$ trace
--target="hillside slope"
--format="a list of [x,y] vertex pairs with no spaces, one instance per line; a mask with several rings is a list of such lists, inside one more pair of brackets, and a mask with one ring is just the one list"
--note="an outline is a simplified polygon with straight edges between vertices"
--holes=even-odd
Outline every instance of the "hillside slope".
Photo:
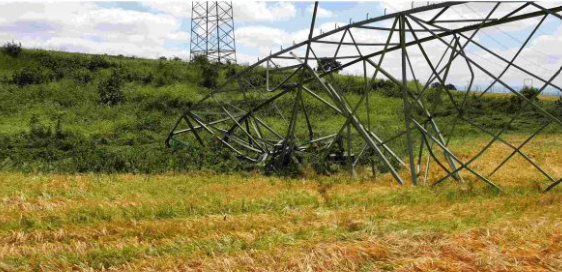
[[[219,149],[205,150],[193,145],[179,149],[168,149],[164,147],[164,141],[171,127],[184,109],[207,92],[204,70],[200,65],[176,60],[151,60],[113,56],[102,56],[24,49],[19,55],[9,54],[3,49],[0,54],[0,170],[72,172],[158,172],[207,168],[224,171],[240,169],[244,164],[232,159],[232,155]],[[509,97],[491,96],[485,98],[471,113],[482,126],[496,128],[511,117]],[[395,131],[403,125],[399,120],[403,118],[401,99],[381,90],[373,94],[378,107],[372,118],[381,125],[381,130]],[[543,116],[533,111],[527,111],[513,124],[514,130],[529,131],[540,126]],[[218,67],[217,84],[224,82],[227,75],[244,67],[230,65]],[[547,109],[558,116],[562,116],[562,108],[557,101],[541,101]],[[343,85],[362,84],[360,78],[337,75]],[[452,106],[444,101],[439,106],[442,117],[452,117]],[[461,126],[458,130],[467,135],[477,135],[475,130],[467,126]],[[331,123],[329,115],[320,108],[317,112],[324,118],[327,129]],[[350,92],[349,97],[356,100],[360,95]],[[545,133],[557,132],[554,127]]]

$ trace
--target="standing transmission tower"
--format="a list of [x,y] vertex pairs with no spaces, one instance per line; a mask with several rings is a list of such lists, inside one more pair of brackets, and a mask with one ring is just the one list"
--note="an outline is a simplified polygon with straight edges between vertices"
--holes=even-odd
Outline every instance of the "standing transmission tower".
[[222,63],[230,62],[235,64],[236,60],[234,25],[232,2],[220,1],[222,2],[192,2],[191,40],[190,43],[190,58],[191,60],[200,55],[205,55],[211,61]]

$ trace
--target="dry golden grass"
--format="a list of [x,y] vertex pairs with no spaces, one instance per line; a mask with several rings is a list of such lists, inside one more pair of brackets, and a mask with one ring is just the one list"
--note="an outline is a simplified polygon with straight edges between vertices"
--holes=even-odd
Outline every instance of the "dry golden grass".
[[[400,188],[387,174],[372,178],[364,170],[356,181],[345,174],[328,177],[318,176],[311,173],[300,179],[287,179],[251,174],[222,175],[202,172],[183,174],[149,175],[32,175],[16,173],[1,173],[0,181],[0,271],[94,270],[251,271],[359,271],[372,270],[423,271],[562,271],[562,187],[545,194],[540,191],[549,183],[517,158],[492,177],[505,192],[491,190],[463,171],[466,183],[447,182],[437,187],[407,185]],[[526,151],[556,177],[562,176],[562,151],[550,147],[562,145],[558,135],[545,135],[538,138]],[[510,151],[501,145],[494,145],[488,154],[474,168],[487,174]],[[481,138],[452,144],[461,148],[463,158],[468,158],[474,148],[484,145]],[[512,135],[510,141],[522,141],[524,136]],[[435,179],[444,173],[433,173]]]

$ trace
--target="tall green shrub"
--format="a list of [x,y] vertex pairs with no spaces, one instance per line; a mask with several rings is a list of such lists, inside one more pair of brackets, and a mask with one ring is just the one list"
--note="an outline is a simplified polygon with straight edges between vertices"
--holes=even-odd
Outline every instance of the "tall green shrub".
[[17,57],[21,54],[22,50],[21,43],[16,43],[13,41],[11,42],[7,42],[2,48],[2,52],[12,57]]
[[47,83],[52,81],[56,78],[56,74],[52,71],[48,69],[41,68],[33,66],[27,67],[21,69],[13,74],[12,79],[12,83],[16,84],[21,87],[29,85]]
[[124,102],[125,98],[123,93],[121,89],[122,87],[122,79],[119,73],[115,70],[113,70],[109,78],[101,81],[98,86],[98,91],[100,104],[111,106]]
[[100,69],[106,69],[112,67],[112,64],[107,59],[102,56],[96,55],[91,58],[88,64],[88,66],[89,70],[94,71]]
[[[529,87],[525,86],[520,92],[521,95],[528,99],[532,102],[538,102],[538,96],[540,92],[537,88],[533,87]],[[514,112],[518,111],[521,107],[523,103],[523,98],[520,97],[516,95],[512,95],[514,96],[510,97],[508,109],[510,112]]]
[[201,71],[201,78],[200,85],[207,88],[214,88],[218,85],[219,69],[218,65],[210,63],[207,57],[203,55],[199,55],[194,58],[191,62],[193,64]]
[[92,76],[89,70],[83,68],[79,68],[74,70],[72,75],[75,82],[79,84],[88,84],[91,80],[92,82]]

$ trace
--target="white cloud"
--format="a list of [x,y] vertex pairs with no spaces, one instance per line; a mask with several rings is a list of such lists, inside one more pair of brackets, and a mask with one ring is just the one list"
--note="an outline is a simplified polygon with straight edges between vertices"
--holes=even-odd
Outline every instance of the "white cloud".
[[[325,9],[319,6],[317,10],[317,17],[324,18],[332,17],[333,13],[333,12],[327,9]],[[312,14],[314,9],[314,5],[312,5],[307,8],[307,12],[310,14]]]
[[189,1],[147,1],[145,2],[141,2],[143,5],[157,11],[165,13],[170,14],[176,17],[190,18],[191,16],[192,3]]
[[285,20],[296,16],[296,8],[294,4],[286,2],[280,2],[274,3],[268,2],[236,1],[238,2],[233,3],[235,20],[238,21],[272,21]]
[[[233,3],[233,13],[236,21],[242,22],[249,21],[274,21],[285,20],[296,16],[296,8],[294,4],[285,2],[272,3],[268,2],[241,1],[237,1]],[[178,17],[190,18],[192,11],[192,2],[180,0],[166,1],[152,1],[142,2],[143,5],[156,11],[172,15]]]
[[187,57],[188,53],[181,50],[165,47],[166,43],[176,41],[189,43],[189,34],[180,30],[182,19],[166,13],[160,13],[156,14],[145,12],[115,8],[105,8],[92,3],[85,2],[73,3],[0,3],[0,18],[4,18],[0,25],[0,40],[12,40],[21,41],[24,46],[29,47],[92,53],[102,53],[132,55],[145,57],[174,56]]
[[235,30],[236,40],[237,44],[258,51],[256,55],[261,56],[266,56],[271,51],[275,52],[280,50],[280,46],[284,45],[288,45],[288,42],[291,38],[291,34],[281,29],[262,26],[250,26],[246,27],[242,27]]

